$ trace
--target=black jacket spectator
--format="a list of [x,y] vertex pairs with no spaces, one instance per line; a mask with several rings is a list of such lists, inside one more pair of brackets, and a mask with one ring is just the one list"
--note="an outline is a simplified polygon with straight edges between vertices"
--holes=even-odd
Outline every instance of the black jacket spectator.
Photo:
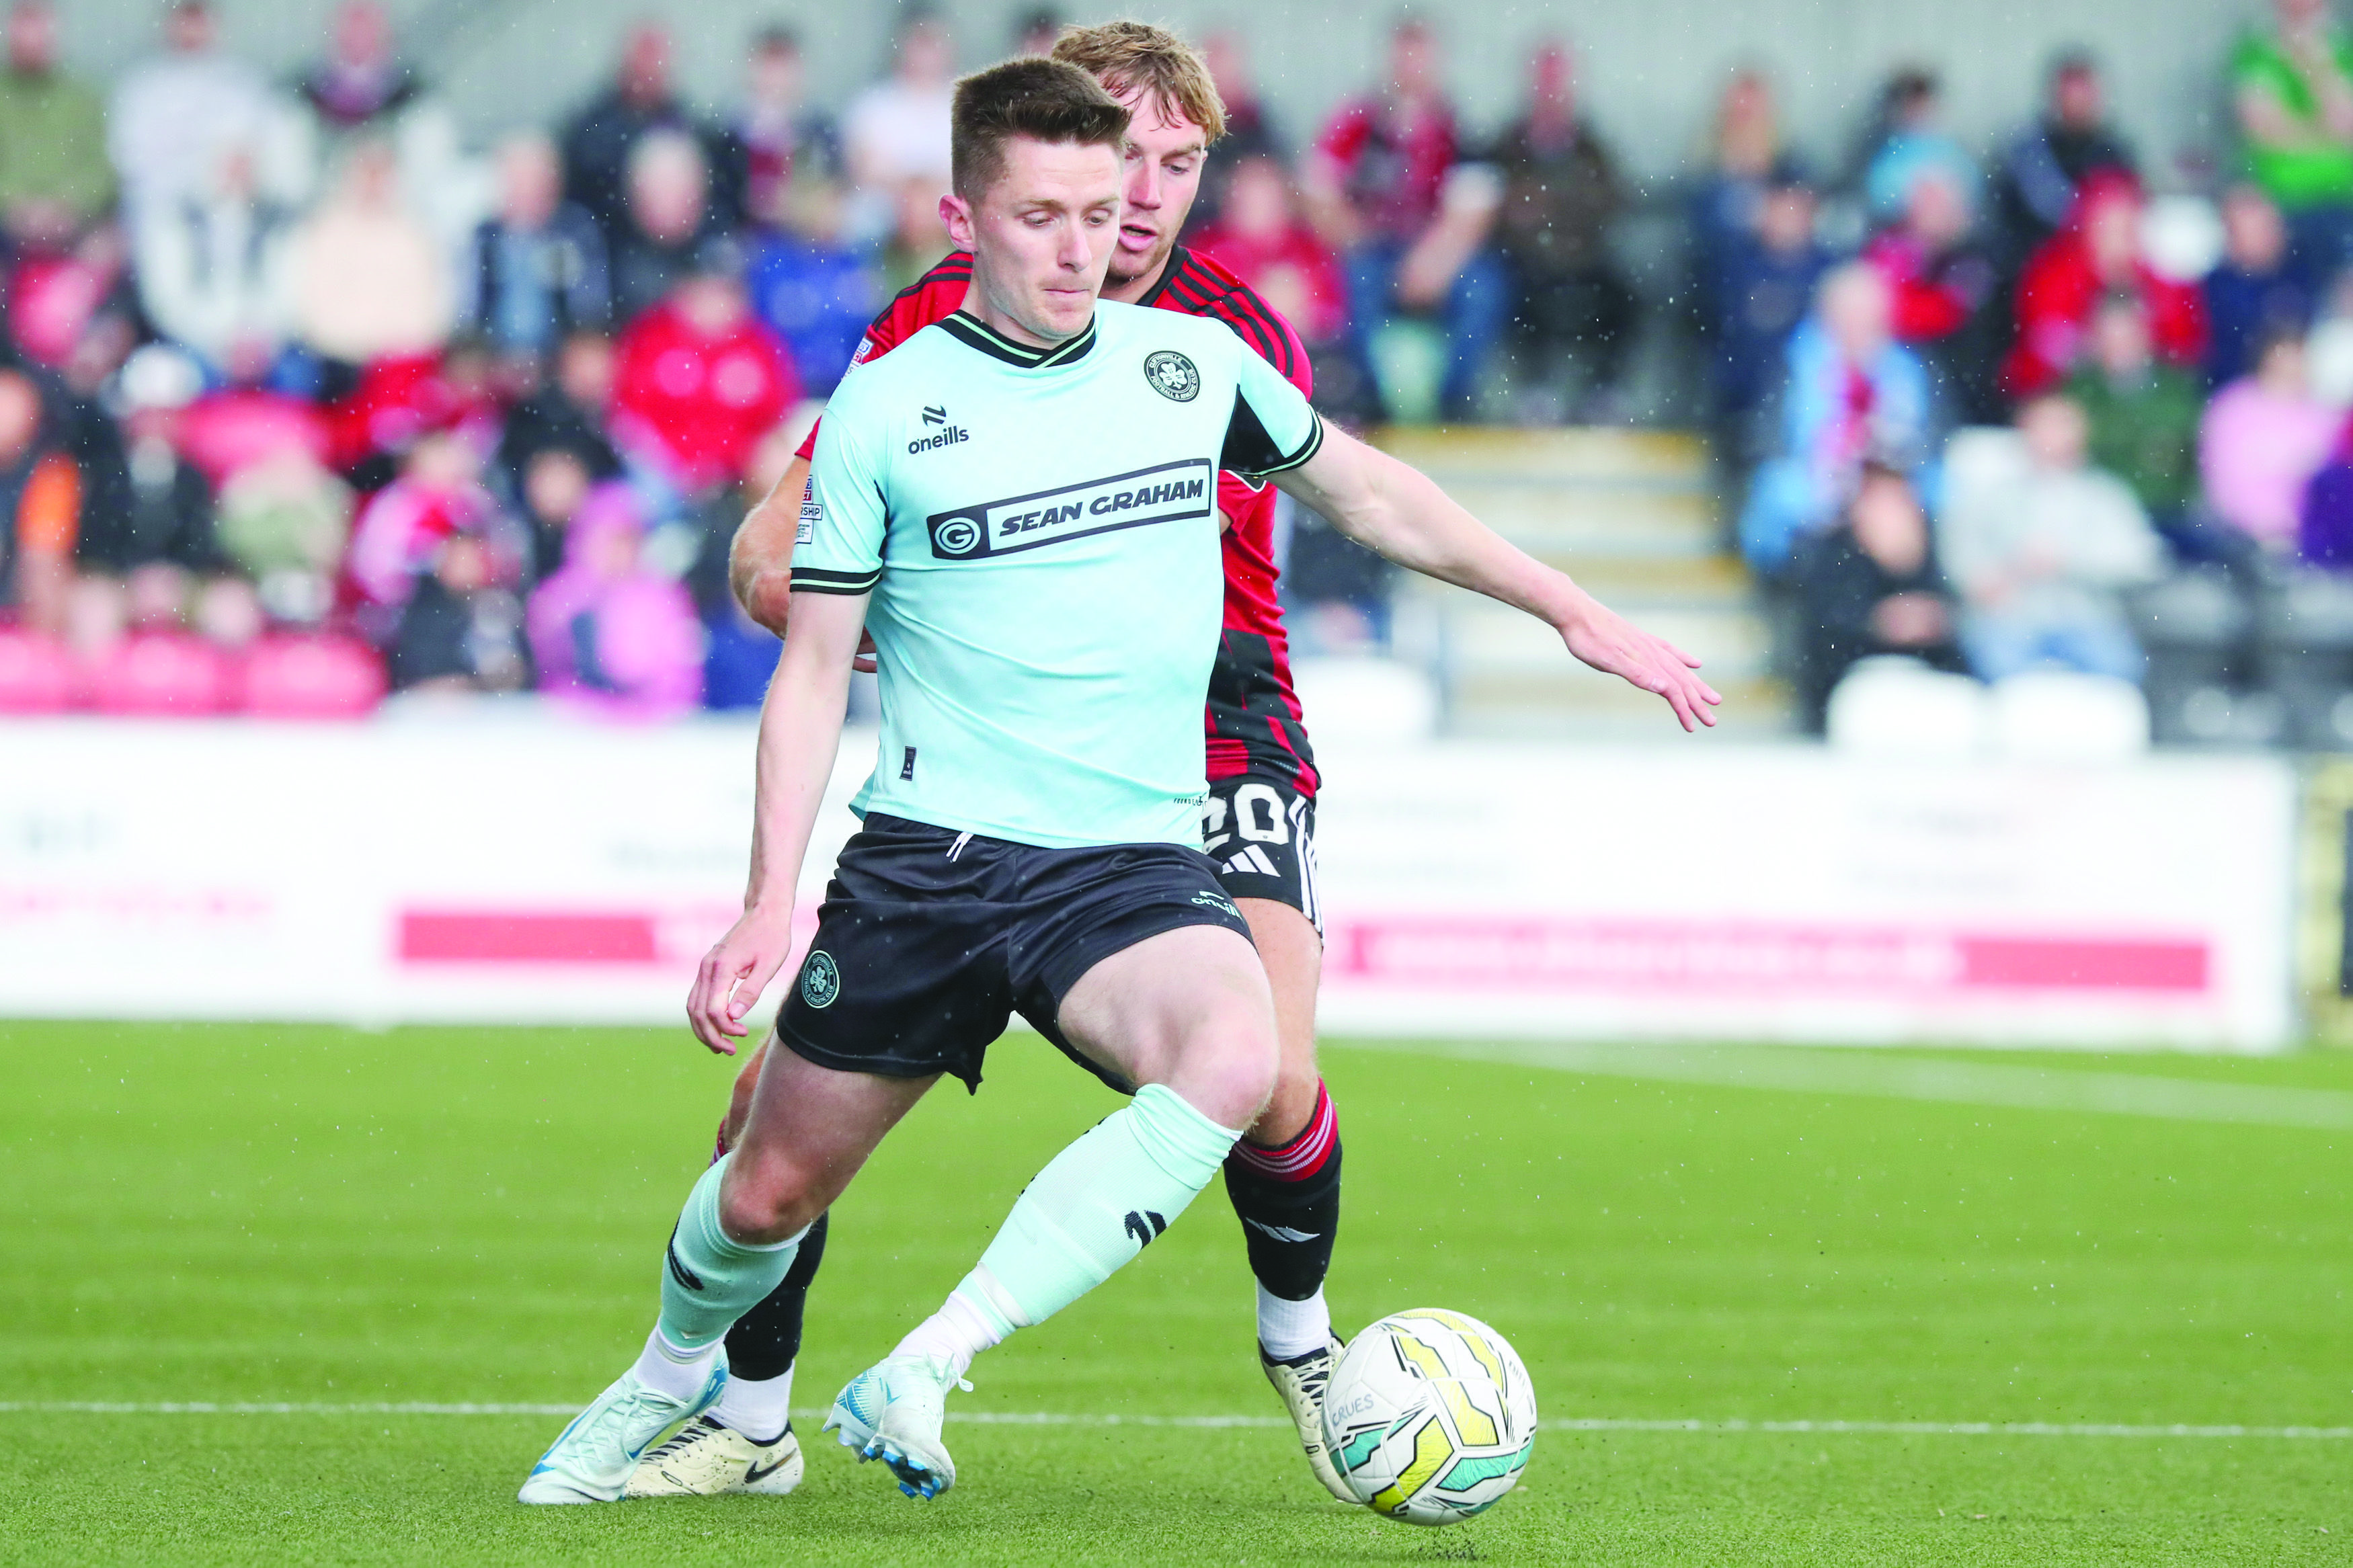
[[671,91],[669,72],[670,39],[661,28],[649,25],[638,27],[628,37],[618,79],[575,117],[562,138],[567,198],[586,208],[608,236],[617,234],[624,222],[629,162],[638,142],[654,132],[672,129],[695,138],[712,163],[722,150],[713,135]]
[[79,455],[89,498],[77,546],[77,562],[84,571],[120,576],[153,563],[169,564],[197,574],[230,571],[231,565],[216,542],[213,490],[202,473],[180,457],[168,441],[151,437],[132,443],[126,452],[119,439],[112,440],[111,453],[86,447]]
[[601,416],[573,402],[559,386],[552,384],[518,404],[509,412],[493,460],[501,479],[519,488],[533,457],[548,449],[564,449],[577,455],[593,482],[619,476],[623,467],[616,450],[603,434]]
[[2050,78],[2045,114],[2001,153],[1995,173],[1995,213],[2006,260],[2013,271],[2033,249],[2066,223],[2084,179],[2097,169],[2112,169],[2137,174],[2137,163],[2129,144],[2105,122],[2103,89],[2094,65],[2087,56],[2071,53],[2054,63]]
[[605,410],[611,400],[615,354],[611,341],[599,331],[577,331],[563,341],[547,383],[508,412],[492,460],[491,479],[509,506],[521,512],[527,509],[526,479],[535,456],[553,449],[568,450],[579,459],[590,484],[617,477],[624,468],[618,454],[604,434]]
[[1963,672],[1967,668],[1957,645],[1952,593],[1935,558],[1931,536],[1907,478],[1873,464],[1866,468],[1854,504],[1839,525],[1799,543],[1793,573],[1799,598],[1802,631],[1799,668],[1801,716],[1810,732],[1821,733],[1831,692],[1856,661],[1876,655],[1908,655],[1946,671]]
[[1494,237],[1522,291],[1516,325],[1542,353],[1574,346],[1588,353],[1596,388],[1615,387],[1631,341],[1637,299],[1609,254],[1609,226],[1625,205],[1624,186],[1614,158],[1588,123],[1577,114],[1566,50],[1555,47],[1539,58],[1537,99],[1530,111],[1505,130],[1493,152],[1493,161],[1504,182]]

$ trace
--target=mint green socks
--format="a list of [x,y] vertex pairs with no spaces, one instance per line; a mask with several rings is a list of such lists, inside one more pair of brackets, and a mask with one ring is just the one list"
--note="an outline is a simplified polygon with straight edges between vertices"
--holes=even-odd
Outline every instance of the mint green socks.
[[940,1310],[900,1342],[895,1352],[944,1361],[960,1378],[976,1355],[1022,1328],[1040,1322],[1108,1279],[1166,1228],[1218,1173],[1240,1133],[1217,1125],[1165,1086],[1151,1085],[1056,1156],[1023,1192],[978,1265],[958,1284]]
[[797,1254],[800,1235],[768,1246],[748,1246],[727,1237],[721,1228],[718,1208],[721,1183],[733,1160],[731,1155],[712,1165],[697,1182],[685,1205],[670,1242],[661,1281],[661,1310],[656,1332],[676,1352],[691,1356],[718,1343],[736,1320],[777,1287]]
[[1165,1230],[1218,1173],[1240,1133],[1216,1124],[1164,1085],[1147,1085],[1124,1108],[1095,1126],[1054,1158],[1022,1194],[981,1259],[980,1272],[997,1289],[987,1292],[969,1279],[957,1294],[1009,1320],[1009,1327],[1034,1326],[1102,1283]]

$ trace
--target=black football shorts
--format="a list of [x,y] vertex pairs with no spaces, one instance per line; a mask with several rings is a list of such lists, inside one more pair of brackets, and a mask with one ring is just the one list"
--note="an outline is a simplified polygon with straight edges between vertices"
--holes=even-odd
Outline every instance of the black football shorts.
[[1123,1092],[1134,1088],[1074,1051],[1055,1025],[1068,990],[1095,963],[1151,936],[1189,925],[1219,925],[1249,936],[1248,926],[1219,883],[1216,867],[1199,852],[1169,843],[1049,849],[976,836],[874,813],[843,849],[819,912],[818,932],[777,1019],[777,1037],[800,1057],[835,1069],[904,1079],[950,1073],[977,1090],[985,1052],[1017,1012],[1072,1058]]
[[1262,774],[1245,774],[1211,783],[1204,809],[1204,845],[1216,867],[1219,884],[1229,897],[1270,900],[1297,908],[1323,933],[1323,920],[1317,895],[1314,841],[1315,799]]

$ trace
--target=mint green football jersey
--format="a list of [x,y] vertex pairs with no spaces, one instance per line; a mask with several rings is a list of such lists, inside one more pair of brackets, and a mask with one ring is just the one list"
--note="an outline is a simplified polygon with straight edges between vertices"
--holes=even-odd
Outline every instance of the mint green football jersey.
[[852,807],[1041,847],[1168,842],[1198,847],[1206,784],[1202,707],[1220,630],[1223,582],[1216,499],[1219,468],[1258,479],[1307,461],[1323,441],[1322,424],[1298,391],[1220,321],[1102,301],[1087,331],[1049,351],[1013,343],[964,313],[927,328],[848,376],[832,396],[819,433],[790,575],[795,591],[872,595],[866,619],[877,648],[881,714],[877,765]]

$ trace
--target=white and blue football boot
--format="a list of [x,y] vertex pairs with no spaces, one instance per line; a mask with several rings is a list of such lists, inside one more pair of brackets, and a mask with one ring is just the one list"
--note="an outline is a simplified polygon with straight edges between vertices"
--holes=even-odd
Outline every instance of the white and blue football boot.
[[700,1415],[717,1402],[727,1377],[724,1352],[718,1356],[704,1384],[694,1397],[683,1402],[647,1386],[631,1371],[612,1384],[563,1431],[534,1467],[517,1496],[524,1504],[571,1504],[619,1500],[646,1448],[669,1427]]
[[893,1354],[851,1381],[836,1398],[821,1430],[837,1432],[841,1445],[856,1449],[860,1461],[881,1458],[897,1478],[902,1493],[911,1498],[932,1500],[954,1486],[956,1472],[942,1439],[945,1394],[951,1387],[972,1388],[944,1361],[913,1355]]

